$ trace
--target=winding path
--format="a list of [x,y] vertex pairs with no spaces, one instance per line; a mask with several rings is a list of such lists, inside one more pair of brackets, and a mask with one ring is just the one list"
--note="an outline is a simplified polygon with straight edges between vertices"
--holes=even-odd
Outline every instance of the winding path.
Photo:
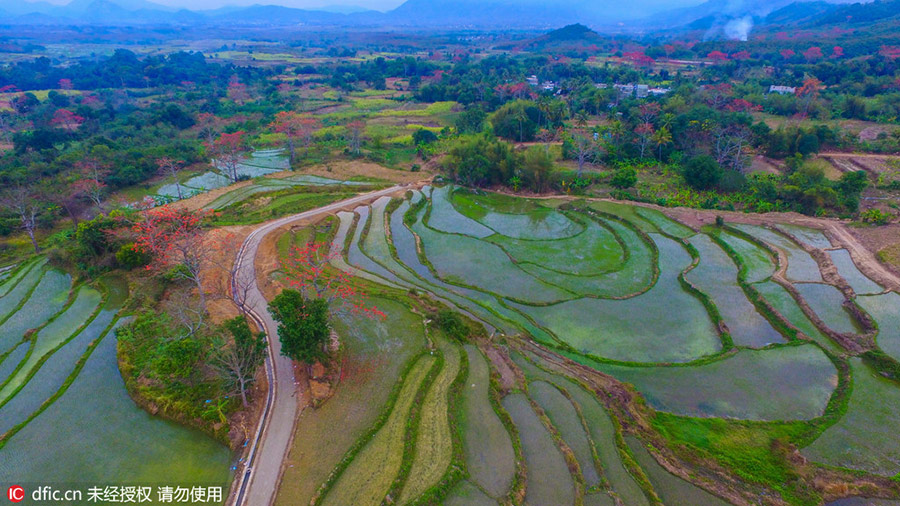
[[282,470],[282,464],[288,454],[297,415],[298,404],[291,360],[281,355],[281,344],[277,337],[276,325],[267,309],[267,302],[257,284],[255,261],[261,241],[270,233],[293,222],[328,214],[406,189],[405,185],[398,185],[337,202],[315,209],[265,223],[254,230],[244,241],[238,253],[232,273],[232,283],[233,293],[238,293],[235,287],[247,287],[244,304],[250,316],[267,335],[269,352],[265,362],[269,387],[265,406],[245,460],[235,479],[231,506],[268,506],[274,502]]

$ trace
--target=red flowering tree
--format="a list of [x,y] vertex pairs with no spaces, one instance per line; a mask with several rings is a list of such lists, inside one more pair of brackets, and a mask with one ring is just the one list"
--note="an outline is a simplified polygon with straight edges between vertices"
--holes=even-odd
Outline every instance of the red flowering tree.
[[71,79],[65,78],[63,78],[58,81],[58,87],[63,90],[72,90],[74,87],[72,82]]
[[247,86],[241,82],[237,75],[233,75],[230,79],[227,91],[228,98],[240,105],[242,105],[249,100],[250,96]]
[[68,130],[76,128],[84,122],[85,118],[82,117],[67,109],[61,109],[56,110],[51,121],[52,126],[62,127]]
[[229,177],[234,183],[239,179],[238,170],[245,153],[248,151],[244,137],[246,132],[240,131],[231,134],[223,133],[210,145],[206,145],[208,151],[214,158],[214,166],[221,170],[225,171],[227,177]]
[[744,99],[735,99],[729,104],[725,107],[727,111],[738,112],[742,112],[757,111],[761,110],[761,106],[756,105],[751,102]]
[[340,270],[327,268],[333,260],[341,256],[340,247],[320,242],[313,242],[301,247],[294,247],[290,252],[286,261],[282,262],[282,268],[291,287],[302,293],[306,298],[324,300],[333,311],[348,311],[353,314],[358,314],[375,319],[385,319],[386,315],[376,307],[366,304],[367,295],[355,284],[353,275]]
[[812,46],[803,53],[804,58],[808,61],[811,62],[817,61],[823,57],[823,53],[820,47],[816,46]]
[[814,77],[811,77],[806,79],[801,87],[797,88],[796,95],[802,98],[803,109],[800,115],[805,118],[808,115],[809,109],[813,102],[818,98],[822,85],[821,81],[820,81]]
[[212,252],[217,249],[216,245],[206,238],[201,226],[203,219],[211,213],[207,211],[191,211],[184,209],[177,209],[170,206],[161,206],[144,212],[141,219],[133,223],[131,230],[135,237],[134,249],[150,254],[152,260],[146,269],[158,272],[168,272],[173,278],[187,280],[196,286],[200,296],[203,310],[205,311],[206,297],[202,275],[206,268],[211,265]]
[[781,56],[785,59],[789,59],[795,56],[796,52],[790,49],[782,49],[780,52]]
[[707,54],[707,58],[715,62],[720,62],[725,61],[729,59],[729,57],[726,53],[716,50],[711,52]]
[[844,55],[844,51],[843,47],[839,46],[834,46],[832,50],[832,54],[831,57],[834,58],[842,58]]
[[731,58],[735,60],[745,60],[749,59],[752,55],[747,51],[746,50],[742,51],[736,52],[731,55]]
[[271,126],[274,131],[285,134],[289,150],[290,162],[293,163],[295,156],[295,140],[299,139],[303,143],[308,156],[309,147],[312,142],[313,136],[319,128],[320,124],[317,119],[309,116],[299,114],[292,111],[282,111],[277,114],[274,121]]

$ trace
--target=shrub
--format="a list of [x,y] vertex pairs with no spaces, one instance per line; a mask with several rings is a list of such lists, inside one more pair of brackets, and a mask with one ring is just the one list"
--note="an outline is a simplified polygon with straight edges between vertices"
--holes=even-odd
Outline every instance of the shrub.
[[434,324],[448,336],[459,341],[463,341],[469,336],[469,328],[458,313],[448,310],[442,310],[433,317]]
[[688,184],[694,188],[700,190],[707,190],[715,186],[722,179],[724,171],[713,157],[706,155],[702,155],[690,159],[685,163],[683,171],[683,176]]
[[634,187],[638,180],[635,168],[627,167],[616,170],[609,183],[614,187],[620,189],[624,189]]
[[878,225],[884,225],[890,222],[893,217],[893,215],[876,208],[872,208],[865,211],[860,215],[863,222]]
[[129,243],[122,246],[116,254],[116,260],[120,266],[130,270],[139,267],[143,267],[149,264],[151,260],[151,255],[133,243]]

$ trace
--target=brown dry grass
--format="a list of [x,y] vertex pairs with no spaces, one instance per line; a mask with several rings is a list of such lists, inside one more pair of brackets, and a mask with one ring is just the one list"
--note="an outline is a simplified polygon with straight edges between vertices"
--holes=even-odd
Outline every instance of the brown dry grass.
[[239,316],[239,311],[230,298],[230,273],[241,244],[254,228],[250,226],[233,226],[219,228],[207,232],[206,240],[217,246],[211,249],[209,267],[201,274],[210,296],[208,298],[207,309],[213,322],[217,324],[234,317]]
[[411,172],[392,169],[370,162],[353,160],[341,160],[329,163],[307,167],[288,174],[307,174],[343,180],[347,180],[353,177],[361,177],[372,178],[397,183],[412,183],[430,177],[429,166],[423,167],[422,172]]

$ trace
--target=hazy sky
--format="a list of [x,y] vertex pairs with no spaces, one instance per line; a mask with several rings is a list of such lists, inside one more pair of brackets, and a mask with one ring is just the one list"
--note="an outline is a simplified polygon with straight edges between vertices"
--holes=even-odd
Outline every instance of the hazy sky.
[[[148,0],[155,3],[169,6],[194,10],[213,9],[229,5],[252,5],[256,4],[273,5],[281,5],[299,8],[317,8],[333,6],[352,6],[384,11],[392,9],[403,3],[406,0]],[[705,0],[638,0],[633,3],[654,11],[668,8],[676,8],[680,6],[697,5]],[[42,0],[49,3],[61,5],[68,4],[71,0]],[[756,3],[766,3],[766,0],[750,0]],[[565,0],[546,0],[550,2],[565,2]],[[741,3],[748,0],[732,0],[731,1]],[[25,0],[30,2],[35,0]]]

